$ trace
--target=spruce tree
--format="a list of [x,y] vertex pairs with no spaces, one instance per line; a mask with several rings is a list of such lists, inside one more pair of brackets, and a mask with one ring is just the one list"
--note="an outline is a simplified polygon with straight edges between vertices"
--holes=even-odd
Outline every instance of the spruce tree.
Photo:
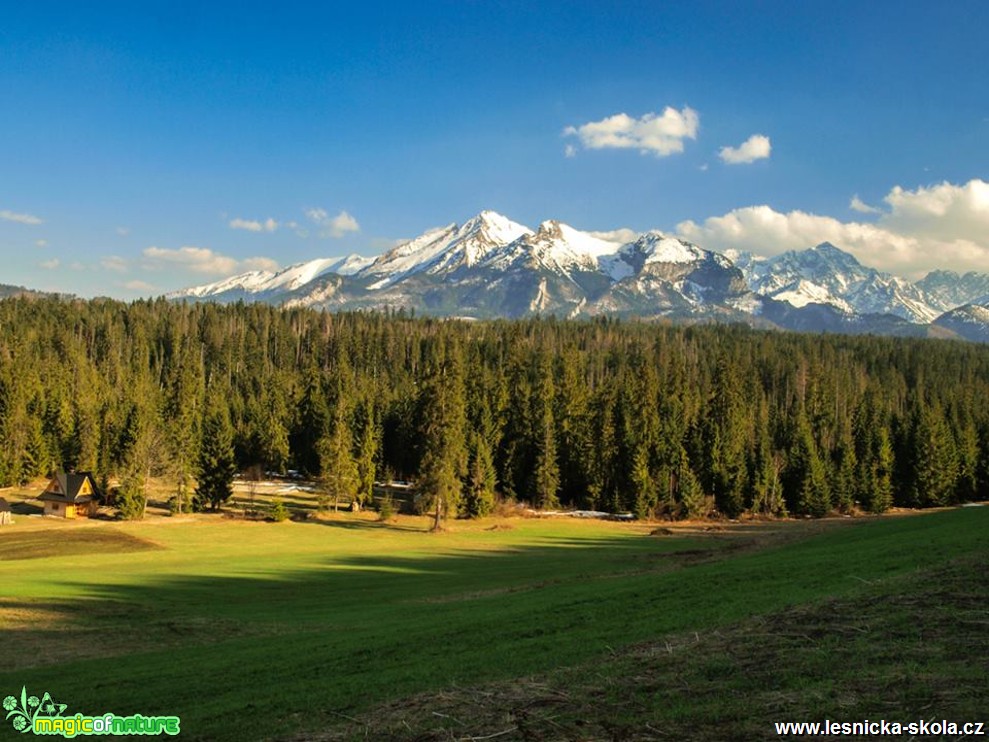
[[353,455],[351,432],[345,411],[339,402],[334,415],[332,429],[317,440],[316,448],[320,467],[319,481],[324,494],[334,503],[334,510],[338,509],[341,500],[355,497],[360,482],[358,464]]
[[841,441],[836,452],[837,461],[834,467],[834,474],[833,499],[838,509],[847,514],[854,509],[858,487],[856,476],[858,468],[854,444],[849,436]]
[[752,492],[753,490],[751,509],[753,513],[773,517],[786,515],[786,507],[780,474],[782,463],[780,454],[774,450],[770,433],[768,406],[765,399],[761,397],[756,419],[756,448],[754,454]]
[[495,499],[496,476],[490,447],[486,440],[479,434],[475,433],[471,439],[467,478],[464,489],[463,508],[464,515],[468,517],[482,517],[489,514],[494,509]]
[[319,457],[316,444],[328,424],[329,414],[320,370],[314,363],[309,365],[305,372],[303,393],[299,402],[293,431],[289,438],[289,443],[296,466],[303,474],[317,474],[319,470]]
[[458,512],[467,462],[465,393],[460,348],[449,337],[437,339],[427,351],[426,366],[420,399],[422,455],[419,469],[418,502],[424,512],[432,511],[434,517],[433,530],[440,530],[443,518]]
[[718,362],[713,383],[714,389],[708,415],[706,441],[710,464],[709,484],[719,511],[730,517],[735,517],[745,509],[745,493],[748,477],[745,452],[747,444],[739,375],[734,364],[723,356]]
[[144,517],[146,506],[146,494],[139,472],[130,472],[125,475],[116,491],[114,501],[119,517],[128,520],[137,520]]
[[362,506],[372,502],[377,469],[378,441],[377,432],[373,420],[367,422],[361,435],[357,459],[358,477],[357,498]]
[[680,502],[682,515],[686,518],[696,518],[704,516],[704,495],[702,487],[690,464],[686,451],[681,447],[679,452],[677,473],[678,491],[678,498]]
[[640,446],[634,457],[629,479],[632,488],[633,506],[636,517],[640,519],[654,518],[658,505],[658,489],[649,466],[649,457],[648,452],[644,446]]
[[923,506],[942,506],[950,504],[955,501],[955,491],[959,470],[957,453],[954,440],[940,407],[936,405],[925,405],[919,413],[914,434],[913,487],[914,492],[913,500]]
[[215,393],[203,424],[198,466],[198,480],[193,503],[194,507],[198,510],[210,509],[215,512],[231,497],[233,479],[236,472],[236,464],[233,445],[233,434],[226,406],[218,398],[219,394]]
[[888,431],[884,427],[876,431],[874,447],[875,451],[872,477],[873,491],[870,503],[870,511],[878,513],[884,512],[892,507],[894,496],[893,488],[894,458],[893,448]]
[[591,437],[595,444],[590,447],[587,467],[588,475],[588,487],[585,504],[592,509],[606,507],[614,498],[615,483],[617,439],[614,410],[614,391],[610,385],[602,384],[597,391],[594,399],[590,419]]
[[560,357],[560,381],[557,387],[554,415],[558,430],[558,456],[560,464],[560,497],[568,503],[576,503],[585,498],[588,486],[588,465],[591,448],[589,422],[590,415],[587,383],[583,380],[581,358],[577,350],[571,346]]
[[822,517],[830,512],[832,506],[830,489],[825,466],[818,452],[817,446],[810,425],[802,408],[798,412],[794,440],[791,447],[788,478],[791,484],[791,495],[793,499],[795,512],[816,517]]
[[858,500],[867,511],[874,513],[883,513],[893,505],[894,454],[887,421],[882,418],[875,390],[868,390],[859,405],[854,420],[854,437],[856,456],[856,489]]
[[556,433],[553,406],[555,394],[551,365],[548,356],[542,354],[537,362],[536,377],[532,397],[534,408],[532,417],[534,425],[532,446],[534,450],[534,468],[532,474],[531,496],[534,506],[541,509],[554,509],[559,507],[558,491],[560,484],[559,464],[557,458]]
[[957,432],[956,448],[958,461],[957,496],[960,501],[970,501],[979,499],[979,459],[980,451],[977,431],[970,422],[965,424],[961,424],[956,428]]

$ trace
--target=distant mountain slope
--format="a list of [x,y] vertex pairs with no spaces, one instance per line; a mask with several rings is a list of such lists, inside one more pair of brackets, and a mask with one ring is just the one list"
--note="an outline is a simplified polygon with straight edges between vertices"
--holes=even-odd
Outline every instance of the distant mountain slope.
[[629,244],[610,242],[556,221],[545,221],[535,231],[496,213],[485,210],[466,222],[433,229],[375,258],[332,258],[308,261],[275,273],[256,271],[178,292],[170,297],[232,301],[247,299],[301,306],[344,308],[406,307],[437,314],[516,317],[530,314],[589,315],[611,313],[656,316],[699,311],[747,293],[743,275],[724,257],[660,233],[648,233]]
[[842,310],[830,304],[810,303],[798,307],[786,302],[764,297],[764,302],[760,316],[780,328],[803,332],[825,332],[839,334],[869,334],[908,337],[925,337],[928,333],[926,325],[912,323],[901,317],[891,314],[864,314]]
[[371,290],[383,288],[412,275],[423,272],[433,275],[448,274],[460,268],[470,268],[479,263],[494,250],[531,233],[531,230],[492,211],[483,211],[460,226],[453,224],[427,232],[421,236],[396,247],[373,261],[361,271],[362,277],[379,279],[368,285]]
[[276,272],[262,271],[253,271],[235,276],[213,283],[187,289],[173,293],[170,297],[206,298],[218,301],[236,301],[240,299],[249,299],[265,301],[273,300],[277,302],[286,293],[307,285],[326,274],[351,275],[370,264],[372,259],[356,255],[317,259],[293,265]]
[[932,302],[943,311],[973,303],[978,304],[989,303],[989,273],[970,272],[960,275],[954,271],[942,270],[934,270],[915,284],[924,291]]
[[842,310],[864,314],[893,314],[911,322],[928,323],[941,314],[940,306],[933,306],[925,292],[906,280],[861,265],[855,257],[829,243],[823,243],[813,248],[802,251],[789,251],[769,259],[756,259],[749,255],[740,256],[749,286],[755,292],[799,307],[811,303],[830,305]]
[[53,294],[34,290],[19,286],[4,284],[0,284],[0,299],[5,298],[9,298],[22,296],[29,297],[37,297],[52,296]]
[[989,342],[989,307],[978,305],[966,305],[954,309],[940,316],[934,321],[933,326],[949,330],[957,336],[967,340],[978,342]]
[[819,332],[925,335],[928,331],[971,338],[982,337],[972,324],[985,321],[976,309],[965,315],[964,332],[948,327],[963,321],[962,315],[940,319],[958,297],[976,304],[989,290],[989,275],[971,273],[961,277],[946,271],[934,271],[918,285],[861,264],[854,256],[829,243],[768,258],[745,253],[718,254],[669,235],[650,231],[627,243],[609,241],[554,220],[544,221],[534,230],[491,211],[483,211],[465,222],[432,229],[376,257],[349,256],[312,260],[274,272],[255,271],[171,294],[169,298],[220,301],[252,300],[292,306],[326,307],[334,310],[404,308],[435,315],[486,318],[549,315],[572,317],[608,315],[656,319],[741,321],[756,325]]

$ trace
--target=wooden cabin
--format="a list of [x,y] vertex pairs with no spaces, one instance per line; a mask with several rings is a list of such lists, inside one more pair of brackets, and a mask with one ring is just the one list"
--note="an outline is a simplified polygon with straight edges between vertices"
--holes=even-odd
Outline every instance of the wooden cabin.
[[43,504],[43,515],[67,518],[88,517],[96,514],[99,502],[99,492],[91,474],[87,472],[59,473],[53,477],[44,491],[38,498]]

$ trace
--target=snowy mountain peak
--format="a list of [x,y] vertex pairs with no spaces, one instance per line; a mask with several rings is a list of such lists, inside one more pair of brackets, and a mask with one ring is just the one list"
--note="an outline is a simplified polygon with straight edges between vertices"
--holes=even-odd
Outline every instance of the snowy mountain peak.
[[915,284],[928,295],[934,305],[945,310],[973,303],[981,304],[989,294],[989,273],[968,272],[963,275],[953,271],[945,270],[934,270]]
[[832,243],[827,241],[820,243],[811,249],[812,252],[834,256],[849,256],[849,253],[839,248]]
[[807,257],[813,256],[824,261],[830,266],[840,267],[845,270],[862,270],[863,268],[861,264],[854,255],[837,247],[829,242],[824,242],[804,252]]
[[830,243],[825,242],[804,251],[789,251],[765,260],[750,259],[739,264],[751,289],[757,293],[800,307],[813,303],[833,306],[844,312],[852,311],[867,314],[892,314],[912,322],[927,323],[939,315],[923,291],[912,284],[885,273],[861,265],[855,257]]
[[352,254],[345,257],[322,258],[295,264],[274,272],[257,270],[238,275],[213,283],[191,288],[169,294],[173,298],[190,297],[199,298],[230,292],[239,292],[244,294],[259,295],[283,291],[292,291],[313,281],[323,275],[332,274],[344,276],[354,275],[372,262],[372,258]]
[[220,301],[256,300],[293,306],[348,308],[412,307],[432,314],[454,312],[459,316],[520,316],[535,312],[577,317],[607,314],[648,317],[735,317],[758,314],[760,321],[789,327],[860,331],[869,327],[908,333],[920,332],[918,325],[934,322],[942,331],[977,339],[988,339],[979,328],[989,324],[989,308],[972,305],[989,303],[989,274],[935,271],[916,284],[861,264],[853,255],[828,242],[766,258],[742,252],[714,253],[682,239],[656,231],[635,234],[628,230],[601,233],[585,232],[557,220],[546,220],[534,231],[494,211],[483,210],[465,221],[431,229],[375,258],[356,256],[311,259],[276,271],[254,271],[171,294],[171,298],[190,298]]
[[614,242],[608,241],[576,229],[564,223],[554,220],[549,220],[541,223],[531,240],[532,244],[546,246],[561,254],[567,254],[579,257],[586,257],[594,259],[617,252],[620,246]]
[[419,237],[400,245],[376,260],[361,275],[379,277],[369,288],[373,290],[383,288],[411,275],[421,272],[436,273],[474,265],[494,249],[510,243],[532,232],[528,228],[492,211],[483,211],[459,226],[455,223],[447,226],[430,230]]
[[645,263],[692,263],[706,259],[711,253],[702,249],[691,243],[654,231],[649,231],[638,238],[631,246],[645,255]]
[[506,245],[525,234],[531,233],[530,229],[494,211],[484,210],[464,223],[458,232],[465,237],[472,235],[476,235],[483,238],[492,245]]

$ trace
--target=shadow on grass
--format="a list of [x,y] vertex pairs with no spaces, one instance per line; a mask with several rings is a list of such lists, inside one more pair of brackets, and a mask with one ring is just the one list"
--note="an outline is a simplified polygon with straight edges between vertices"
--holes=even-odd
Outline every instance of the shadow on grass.
[[[867,584],[984,548],[989,509],[865,523],[859,528],[838,529],[770,551],[753,551],[696,563],[704,540],[618,537],[612,538],[532,537],[537,543],[507,543],[502,549],[472,550],[446,548],[441,535],[419,552],[361,554],[335,558],[314,555],[311,567],[289,570],[268,565],[264,542],[259,540],[257,558],[236,575],[213,576],[205,556],[202,576],[160,575],[139,584],[102,582],[86,586],[87,599],[19,601],[5,606],[11,610],[49,612],[48,620],[5,627],[5,653],[19,670],[0,669],[0,693],[27,683],[30,690],[48,690],[75,711],[182,715],[183,738],[219,740],[278,739],[299,730],[318,728],[391,698],[448,686],[512,678],[586,661],[632,644],[676,632],[705,630],[754,615],[837,594],[853,593]],[[373,529],[390,528],[367,521],[326,521],[324,525]],[[77,649],[67,655],[52,648],[66,646]]]
[[15,515],[41,515],[44,511],[42,506],[34,504],[25,500],[23,501],[15,501],[10,503],[11,513]]
[[[320,715],[447,682],[453,677],[504,676],[553,661],[554,634],[594,613],[594,624],[604,627],[610,600],[589,589],[590,581],[624,573],[634,555],[662,550],[672,558],[688,542],[663,543],[647,538],[544,538],[540,544],[505,544],[480,550],[450,549],[442,537],[423,533],[422,552],[397,554],[365,554],[337,558],[315,557],[312,567],[287,571],[267,566],[261,539],[256,563],[231,576],[152,575],[140,585],[93,581],[85,587],[85,599],[6,599],[0,602],[0,625],[4,627],[5,665],[0,672],[0,690],[19,683],[46,690],[70,704],[70,712],[94,713],[104,708],[131,713],[181,714],[192,739],[259,739],[278,734],[284,724],[305,727],[301,715],[317,709]],[[220,724],[218,717],[250,704],[275,706],[274,712],[255,712]],[[357,521],[325,521],[324,526],[389,531],[394,525]],[[451,602],[434,605],[421,601],[428,596],[448,596]],[[493,590],[490,599],[476,599],[478,589]],[[72,589],[79,583],[63,579],[56,587]],[[605,646],[596,640],[584,650]]]
[[311,518],[300,522],[309,525],[315,525],[354,531],[369,530],[386,530],[402,532],[423,532],[427,530],[419,526],[386,521],[361,519],[357,518],[350,519],[342,518]]

